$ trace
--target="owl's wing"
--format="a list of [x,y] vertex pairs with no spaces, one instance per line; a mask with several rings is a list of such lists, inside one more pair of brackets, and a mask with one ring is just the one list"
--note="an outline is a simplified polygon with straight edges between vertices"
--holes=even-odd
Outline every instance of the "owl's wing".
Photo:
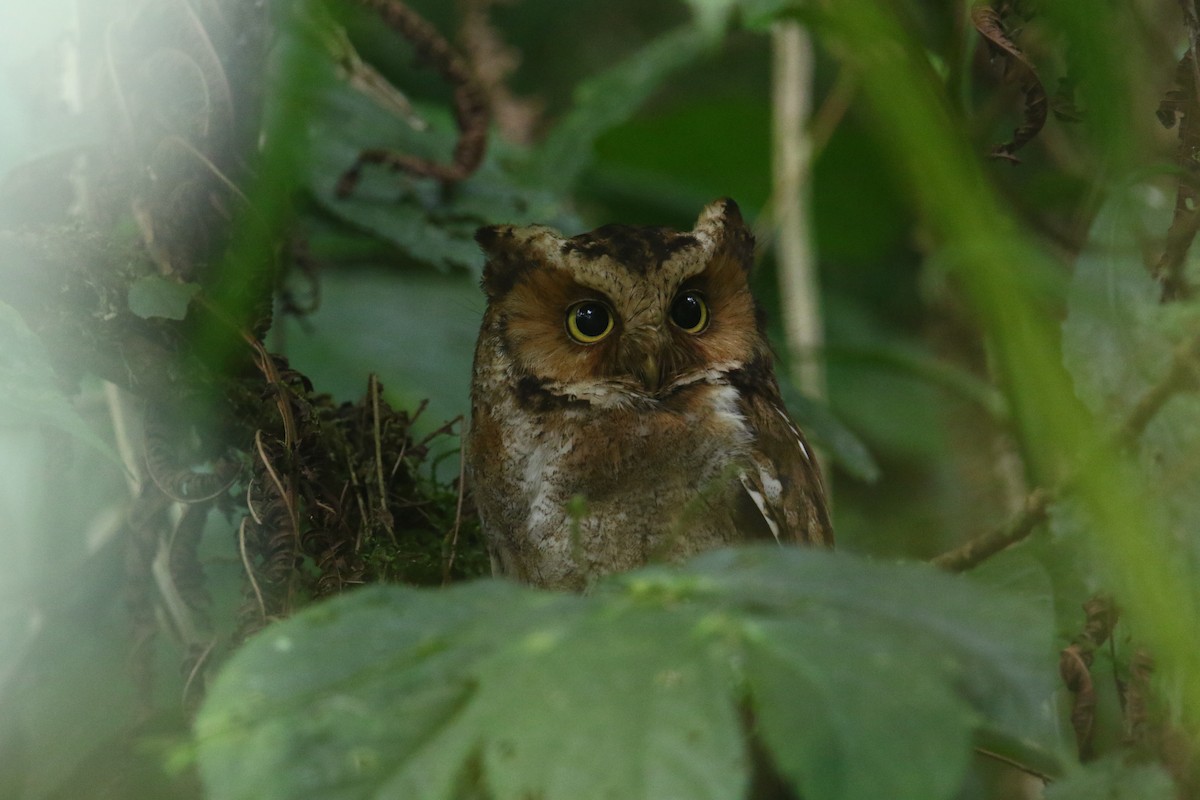
[[764,520],[774,538],[780,542],[833,546],[833,535],[820,470],[814,455],[797,426],[790,420],[780,400],[755,392],[741,399],[743,414],[754,435],[751,456],[752,465],[741,473],[741,482],[761,519],[748,522],[746,530],[761,529]]

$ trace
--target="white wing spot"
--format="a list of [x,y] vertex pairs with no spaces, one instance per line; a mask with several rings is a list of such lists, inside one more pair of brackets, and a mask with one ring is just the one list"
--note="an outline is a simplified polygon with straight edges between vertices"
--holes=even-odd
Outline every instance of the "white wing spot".
[[760,512],[770,529],[777,543],[781,543],[779,528],[777,524],[768,511],[766,501],[762,494],[753,486],[747,473],[744,470],[739,477],[744,488],[751,498]]
[[795,424],[781,408],[772,404],[772,406],[778,415],[782,418],[789,429],[793,434],[805,458],[811,463],[812,458]]

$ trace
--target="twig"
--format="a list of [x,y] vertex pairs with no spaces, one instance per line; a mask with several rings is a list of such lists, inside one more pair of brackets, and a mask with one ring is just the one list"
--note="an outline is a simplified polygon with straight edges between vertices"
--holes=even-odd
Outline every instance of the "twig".
[[356,161],[339,179],[336,189],[337,196],[345,197],[352,193],[360,178],[363,167],[368,164],[374,164],[419,177],[431,177],[448,184],[464,180],[476,170],[483,159],[490,116],[486,95],[464,60],[435,28],[400,0],[358,0],[361,4],[377,12],[388,26],[413,44],[420,59],[430,64],[454,87],[454,109],[459,135],[450,165],[382,148],[365,149],[361,152]]
[[[399,453],[392,468],[389,476],[389,480],[394,480],[397,472],[407,452],[410,436],[406,436]],[[417,408],[408,421],[408,431],[412,430],[416,422],[428,405],[428,399],[422,399]]]
[[[1071,475],[1064,479],[1054,491],[1036,487],[1028,496],[1021,511],[1006,523],[932,559],[932,565],[954,572],[965,571],[1030,535],[1035,528],[1046,519],[1048,506],[1055,496],[1069,488],[1075,477]],[[1132,411],[1114,435],[1114,444],[1123,447],[1131,447],[1169,398],[1179,391],[1196,385],[1200,355],[1200,334],[1187,339],[1176,348],[1173,361],[1165,377],[1142,395]],[[1086,463],[1091,459],[1083,458],[1080,463]]]
[[[807,128],[812,103],[813,61],[812,43],[806,31],[796,21],[780,21],[772,30],[773,66],[773,150],[774,174],[773,201],[780,288],[785,309],[784,322],[789,346],[801,388],[808,395],[818,399],[826,396],[826,381],[822,362],[823,332],[816,267],[809,217],[808,200],[812,158],[812,140]],[[821,464],[824,475],[829,476],[828,464]]]
[[186,708],[188,703],[188,698],[191,692],[191,688],[197,677],[218,643],[218,638],[214,637],[196,658],[187,675],[181,694],[181,705]]
[[465,452],[460,450],[460,464],[458,486],[458,494],[455,519],[450,537],[449,555],[443,570],[443,585],[449,583],[451,570],[456,557],[458,538],[461,527],[465,490]]
[[247,552],[245,531],[246,519],[244,516],[239,527],[238,541],[240,553],[243,565],[259,606],[261,617],[264,624],[267,620],[267,614],[264,597],[259,586]]
[[1053,780],[1050,775],[1036,769],[1013,758],[1003,755],[982,747],[978,746],[973,748],[976,753],[982,756],[1004,764],[1027,774],[1039,780],[1044,784],[1050,784]]
[[142,465],[131,437],[133,426],[133,415],[122,389],[114,383],[106,380],[104,384],[105,397],[111,418],[114,438],[121,460],[125,469],[125,476],[131,496],[136,497],[144,480]]
[[345,459],[348,481],[354,495],[360,514],[360,523],[357,528],[354,550],[355,555],[361,551],[364,534],[369,522],[370,516],[363,496],[364,492],[360,486],[355,471],[353,460],[348,446],[343,445],[343,454]]
[[[287,395],[287,391],[275,366],[271,355],[256,337],[239,328],[238,333],[254,352],[257,365],[276,394],[276,404],[279,410],[285,433],[284,446],[289,453],[298,440],[298,430]],[[256,435],[256,439],[261,434],[260,430]]]
[[1194,336],[1183,341],[1175,350],[1174,357],[1166,375],[1160,381],[1141,397],[1131,413],[1117,433],[1117,442],[1123,446],[1132,446],[1167,400],[1180,390],[1195,386],[1197,379],[1197,368],[1200,363],[1200,336]]
[[255,445],[260,460],[272,481],[281,500],[285,503],[292,528],[293,535],[298,538],[300,529],[297,509],[293,492],[285,488],[283,483],[267,455],[262,439],[262,431],[258,430],[255,434]]
[[1025,538],[1040,524],[1045,521],[1052,494],[1038,487],[1027,497],[1021,511],[1001,527],[994,529],[934,558],[931,563],[935,566],[953,572],[962,572],[975,566],[990,557]]
[[387,488],[384,476],[382,456],[382,444],[379,401],[380,387],[377,375],[373,373],[369,377],[368,392],[371,398],[373,422],[373,438],[376,472],[379,494],[380,515],[385,528],[394,543],[396,540],[392,516],[388,507],[387,496]]
[[261,526],[263,524],[263,520],[257,512],[253,500],[253,490],[254,480],[252,474],[248,480],[246,490],[246,504],[249,513],[256,523]]

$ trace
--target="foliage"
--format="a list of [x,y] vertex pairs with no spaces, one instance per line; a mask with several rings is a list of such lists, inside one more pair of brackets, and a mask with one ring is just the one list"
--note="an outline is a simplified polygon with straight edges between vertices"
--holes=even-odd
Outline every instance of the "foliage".
[[[589,597],[541,593],[498,582],[473,583],[438,593],[399,589],[360,591],[274,627],[241,650],[224,671],[196,725],[201,768],[214,797],[454,797],[473,792],[497,798],[529,797],[722,798],[744,796],[753,770],[774,769],[814,800],[876,796],[929,799],[953,796],[967,766],[972,730],[982,726],[1016,739],[1039,730],[1041,745],[1050,747],[1043,704],[1050,678],[1042,657],[1050,637],[1046,622],[1027,601],[918,568],[872,565],[843,555],[764,548],[707,554],[681,570],[651,568],[613,579]],[[770,766],[743,744],[743,723],[760,742]]]
[[[0,84],[0,254],[0,370],[7,424],[0,432],[0,797],[504,797],[986,797],[986,760],[1009,763],[1056,798],[1195,795],[1200,689],[1198,362],[1195,157],[1200,135],[1193,55],[1200,20],[1130,4],[982,4],[953,11],[929,2],[745,0],[414,3],[434,32],[399,38],[365,2],[182,3],[100,0],[78,4],[78,39],[21,34],[20,18],[67,19],[60,4],[22,4],[0,28],[8,80]],[[611,578],[586,597],[547,594],[490,581],[416,589],[482,575],[488,562],[460,482],[456,445],[481,297],[473,232],[480,224],[543,222],[573,232],[611,221],[689,226],[702,202],[735,193],[760,239],[755,286],[776,336],[786,315],[772,228],[771,36],[799,20],[817,45],[814,96],[811,174],[829,397],[811,398],[787,378],[802,371],[785,357],[779,366],[791,412],[831,460],[839,554],[736,550]],[[458,157],[463,81],[434,57],[456,41],[487,95],[495,118],[479,168],[455,182],[367,163],[349,193],[345,175],[366,147],[445,164]],[[922,559],[950,550],[973,573],[966,579],[883,558]]]

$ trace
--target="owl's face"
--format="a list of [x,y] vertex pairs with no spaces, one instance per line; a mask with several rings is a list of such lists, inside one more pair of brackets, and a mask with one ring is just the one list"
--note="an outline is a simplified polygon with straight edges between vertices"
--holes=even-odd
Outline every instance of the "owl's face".
[[733,201],[723,200],[707,206],[690,232],[612,225],[569,239],[544,226],[483,228],[476,236],[488,255],[482,283],[489,300],[473,361],[472,420],[465,443],[466,472],[497,571],[537,585],[581,589],[595,576],[759,537],[781,542],[830,543],[831,533],[819,471],[800,430],[788,418],[775,380],[770,349],[747,281],[754,242]]
[[753,238],[732,201],[716,201],[702,212],[693,231],[612,225],[568,239],[545,227],[498,226],[481,230],[477,237],[489,257],[482,282],[489,299],[488,316],[503,332],[503,347],[514,373],[530,383],[530,391],[547,390],[605,406],[667,399],[680,388],[761,360],[766,346],[759,314],[747,282],[753,249]]

